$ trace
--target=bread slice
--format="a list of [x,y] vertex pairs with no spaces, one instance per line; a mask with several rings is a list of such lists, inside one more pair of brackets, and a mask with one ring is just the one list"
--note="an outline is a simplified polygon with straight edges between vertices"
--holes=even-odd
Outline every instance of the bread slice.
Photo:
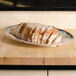
[[42,26],[39,31],[39,34],[37,39],[37,43],[40,44],[41,42],[41,40],[43,36],[43,34],[47,26],[43,25]]
[[62,39],[62,35],[58,34],[56,38],[52,41],[52,44],[60,43]]
[[28,36],[30,31],[30,27],[29,29],[28,25],[25,25],[21,33],[21,39],[26,40],[28,40]]
[[47,39],[48,39],[50,35],[53,31],[55,28],[56,27],[51,26],[47,26],[43,35],[41,42],[42,44],[46,44],[47,43]]
[[56,37],[58,33],[58,29],[57,31],[56,27],[49,37],[47,41],[47,44],[52,44],[52,42]]
[[33,34],[35,30],[38,25],[37,23],[33,23],[35,24],[31,25],[31,27],[28,37],[28,41],[31,42],[32,42],[32,34]]
[[[13,26],[10,30],[10,33],[16,37],[24,39],[21,37],[23,36],[25,32],[23,32],[24,30],[23,31],[24,28],[27,24],[23,22],[23,23],[18,24],[17,26]],[[25,31],[26,31],[26,30],[25,29]]]
[[40,34],[40,30],[43,26],[41,24],[37,26],[36,27],[32,35],[32,42],[37,43],[39,43],[39,40],[41,35]]

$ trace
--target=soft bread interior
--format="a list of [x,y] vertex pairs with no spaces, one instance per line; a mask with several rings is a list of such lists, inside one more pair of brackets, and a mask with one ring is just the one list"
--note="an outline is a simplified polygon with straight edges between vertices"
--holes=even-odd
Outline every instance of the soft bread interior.
[[30,22],[26,23],[25,22],[18,24],[18,25],[11,28],[10,31],[11,29],[10,33],[16,37],[17,37],[21,39],[26,40],[30,42],[41,44],[52,44],[60,42],[60,41],[62,37],[63,36],[58,35],[58,31],[54,26],[50,26],[37,23],[28,23]]
[[54,29],[54,30],[51,34],[47,41],[47,44],[51,44],[52,42],[56,37],[58,33],[57,29]]
[[28,41],[32,42],[32,36],[35,30],[38,25],[36,24],[34,25],[32,25],[31,29],[28,36]]
[[52,41],[52,44],[55,44],[61,42],[62,38],[62,35],[58,34],[60,35],[56,35],[58,36]]
[[44,45],[47,41],[47,40],[53,31],[54,29],[54,27],[52,26],[48,27],[50,26],[47,26],[42,38],[42,43],[44,43]]
[[40,35],[41,37],[39,30],[40,32],[40,30],[42,27],[42,25],[38,25],[34,31],[34,33],[32,35],[32,42],[37,43],[39,43]]

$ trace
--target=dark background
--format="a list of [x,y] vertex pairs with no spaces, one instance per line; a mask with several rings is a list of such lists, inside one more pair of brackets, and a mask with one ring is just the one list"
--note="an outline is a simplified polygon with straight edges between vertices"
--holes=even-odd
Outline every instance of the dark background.
[[[2,9],[6,10],[6,7],[8,10],[8,8],[12,9],[10,8],[14,9],[12,8],[17,9],[15,8],[19,9],[20,8],[21,9],[26,8],[24,9],[28,8],[42,8],[46,10],[49,8],[49,9],[53,9],[57,10],[55,9],[65,10],[66,8],[72,10],[76,10],[76,0],[0,0],[0,9]],[[41,10],[42,10],[43,9],[41,9]]]
[[[1,0],[0,3],[0,8],[3,7],[76,7],[76,1],[74,0]],[[18,4],[22,5],[24,6],[17,6]],[[9,2],[13,4],[11,6],[9,3]]]

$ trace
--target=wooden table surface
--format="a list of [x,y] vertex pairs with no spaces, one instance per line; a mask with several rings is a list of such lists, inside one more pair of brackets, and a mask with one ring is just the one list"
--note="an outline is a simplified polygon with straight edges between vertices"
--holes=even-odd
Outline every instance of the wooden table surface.
[[8,38],[4,35],[4,28],[2,29],[0,29],[0,64],[3,65],[7,64],[8,65],[12,65],[10,64],[17,65],[15,64],[20,65],[76,65],[76,42],[75,44],[76,38],[76,29],[67,29],[67,31],[68,31],[74,35],[74,40],[71,42],[58,47],[43,47],[31,45],[26,44],[15,41]]

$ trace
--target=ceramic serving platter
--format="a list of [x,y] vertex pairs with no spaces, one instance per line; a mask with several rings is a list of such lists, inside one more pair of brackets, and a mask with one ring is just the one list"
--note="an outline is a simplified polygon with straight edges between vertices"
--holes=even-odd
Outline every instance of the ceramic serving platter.
[[15,37],[11,34],[10,33],[10,28],[14,26],[18,26],[17,25],[13,25],[13,26],[6,27],[4,33],[5,31],[5,35],[9,38],[15,40],[19,42],[24,42],[22,43],[28,44],[40,46],[47,47],[54,47],[62,45],[72,41],[74,37],[73,36],[72,34],[64,30],[57,28],[59,34],[62,35],[62,38],[60,42],[55,44],[39,44],[26,41]]

